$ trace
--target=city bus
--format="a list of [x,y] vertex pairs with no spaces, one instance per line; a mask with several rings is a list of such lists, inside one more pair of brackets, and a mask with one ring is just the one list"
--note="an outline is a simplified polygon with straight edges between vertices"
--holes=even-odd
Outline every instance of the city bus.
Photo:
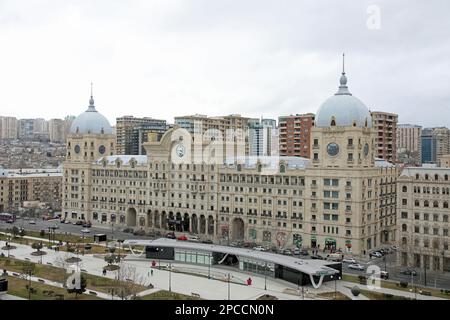
[[16,219],[15,215],[7,213],[0,213],[0,221],[4,221],[8,223],[12,223],[16,221]]

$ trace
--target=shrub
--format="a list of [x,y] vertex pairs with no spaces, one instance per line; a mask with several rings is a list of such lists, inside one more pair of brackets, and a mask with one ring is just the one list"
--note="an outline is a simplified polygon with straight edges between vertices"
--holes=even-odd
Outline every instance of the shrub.
[[408,286],[408,283],[406,282],[401,282],[399,283],[400,287],[405,288],[409,287]]
[[355,286],[351,289],[351,293],[356,297],[360,294],[360,289],[356,286]]
[[45,236],[45,230],[41,230],[40,232],[40,236],[43,237]]
[[392,294],[385,293],[384,292],[383,297],[387,299],[392,299],[394,296]]

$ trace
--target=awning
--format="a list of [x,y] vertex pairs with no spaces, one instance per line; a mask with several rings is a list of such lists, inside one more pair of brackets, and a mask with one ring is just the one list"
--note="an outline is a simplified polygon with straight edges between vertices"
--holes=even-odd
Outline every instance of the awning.
[[325,240],[325,244],[336,244],[336,240],[332,238],[326,238]]
[[311,240],[316,240],[316,236],[314,235],[312,235],[311,238]]

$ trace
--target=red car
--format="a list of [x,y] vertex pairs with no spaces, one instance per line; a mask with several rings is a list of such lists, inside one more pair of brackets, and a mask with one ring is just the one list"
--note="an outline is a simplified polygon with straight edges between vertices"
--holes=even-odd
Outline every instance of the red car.
[[187,241],[189,239],[184,235],[182,235],[178,237],[177,240],[183,241]]

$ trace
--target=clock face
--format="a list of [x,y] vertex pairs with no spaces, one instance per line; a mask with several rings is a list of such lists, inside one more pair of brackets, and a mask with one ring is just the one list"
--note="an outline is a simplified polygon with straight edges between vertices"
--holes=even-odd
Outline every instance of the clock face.
[[335,156],[339,153],[339,146],[338,144],[333,142],[333,143],[328,144],[327,148],[327,152],[330,156],[334,157]]
[[364,146],[364,150],[363,151],[365,156],[367,156],[369,153],[369,145],[366,143]]
[[76,154],[80,153],[80,146],[78,145],[76,145],[74,149],[75,153],[78,153]]
[[101,145],[99,148],[99,152],[100,154],[104,154],[106,150],[104,145]]
[[185,152],[185,148],[182,144],[178,144],[176,148],[176,152],[177,154],[180,158],[184,156]]

